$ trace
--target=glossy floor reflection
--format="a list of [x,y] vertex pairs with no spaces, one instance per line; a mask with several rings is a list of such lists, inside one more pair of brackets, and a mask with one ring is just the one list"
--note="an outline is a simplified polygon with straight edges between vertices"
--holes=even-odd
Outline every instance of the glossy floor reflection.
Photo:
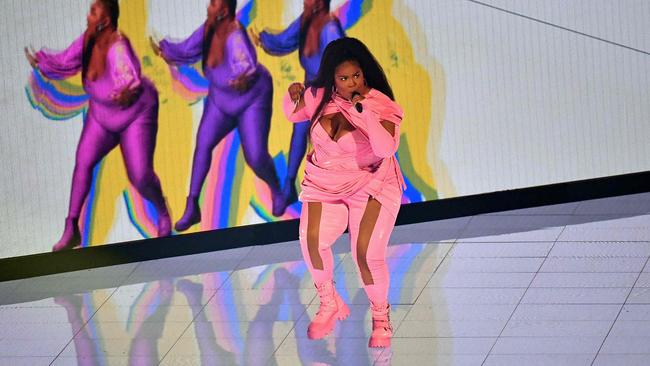
[[392,277],[390,296],[395,337],[390,350],[367,349],[370,321],[368,302],[355,272],[346,236],[335,245],[337,287],[351,308],[351,317],[337,326],[334,334],[321,341],[309,341],[305,329],[316,311],[318,300],[296,242],[243,248],[0,283],[0,365],[434,365],[650,365],[650,266],[650,194],[633,195],[482,215],[397,227],[387,255]]

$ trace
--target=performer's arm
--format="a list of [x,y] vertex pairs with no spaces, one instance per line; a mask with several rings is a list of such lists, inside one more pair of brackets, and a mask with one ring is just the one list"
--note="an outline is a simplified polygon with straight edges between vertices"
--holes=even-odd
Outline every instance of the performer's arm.
[[43,48],[34,55],[36,60],[37,67],[47,78],[54,79],[63,79],[74,75],[80,71],[82,67],[82,56],[84,40],[84,35],[82,34],[67,48],[60,52],[47,51]]
[[134,60],[135,56],[129,46],[126,40],[122,40],[113,46],[107,55],[108,59],[108,64],[111,68],[110,72],[114,83],[114,87],[111,93],[111,97],[119,104],[123,106],[130,106],[140,94],[142,85],[140,71],[136,64],[137,60]]
[[308,93],[305,93],[305,88],[303,84],[299,83],[294,83],[289,88],[283,99],[283,110],[288,120],[295,123],[302,122],[311,119],[311,115],[308,112],[305,99]]
[[285,30],[277,34],[271,33],[265,30],[259,33],[259,38],[260,44],[265,51],[266,52],[272,55],[280,56],[288,54],[298,49],[299,45],[300,22],[300,18],[298,18]]
[[320,57],[322,58],[325,49],[327,45],[331,42],[340,38],[345,37],[345,34],[339,22],[336,18],[332,21],[328,21],[321,31],[321,44],[319,52],[320,52]]
[[231,86],[240,91],[246,91],[250,86],[250,82],[257,70],[257,60],[255,54],[251,53],[245,38],[245,33],[242,31],[236,31],[231,37],[225,47],[230,47],[228,54],[228,62],[232,71],[233,79],[229,81]]
[[354,107],[350,108],[349,113],[356,118],[355,127],[362,129],[367,136],[374,154],[383,158],[392,156],[398,149],[400,140],[399,127],[402,117],[402,113],[400,109],[390,107],[380,113],[367,107],[371,104],[367,102],[368,106],[364,104],[363,112],[359,113]]
[[168,63],[179,64],[192,64],[200,60],[202,56],[204,36],[205,24],[202,24],[199,28],[192,33],[187,39],[179,42],[173,42],[167,39],[162,40],[159,44],[161,55]]

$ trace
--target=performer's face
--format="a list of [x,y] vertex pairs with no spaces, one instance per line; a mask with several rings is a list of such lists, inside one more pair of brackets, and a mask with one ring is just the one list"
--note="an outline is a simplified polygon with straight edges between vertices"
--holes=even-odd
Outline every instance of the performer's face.
[[361,94],[365,94],[368,88],[365,84],[365,81],[363,71],[360,66],[356,61],[344,61],[335,68],[334,83],[337,91],[343,98],[350,99],[353,92],[357,92]]
[[220,16],[224,18],[227,14],[228,10],[225,1],[221,0],[211,0],[209,5],[207,9],[208,18],[213,19],[215,19]]
[[103,27],[108,27],[110,20],[106,11],[103,6],[96,1],[94,1],[91,6],[87,16],[87,25],[88,29],[95,30],[101,23]]

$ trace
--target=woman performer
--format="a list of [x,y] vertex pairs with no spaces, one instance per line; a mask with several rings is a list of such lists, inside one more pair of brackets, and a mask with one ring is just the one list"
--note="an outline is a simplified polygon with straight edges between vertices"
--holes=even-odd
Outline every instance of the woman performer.
[[394,101],[392,90],[380,65],[362,42],[353,38],[342,38],[332,42],[326,47],[317,77],[308,89],[298,83],[291,84],[283,102],[285,113],[292,122],[310,120],[310,138],[314,149],[307,155],[305,173],[300,198],[305,204],[301,214],[299,235],[303,256],[313,278],[320,300],[320,309],[308,328],[308,338],[319,339],[331,332],[337,319],[341,320],[349,316],[349,309],[337,293],[333,281],[333,256],[330,247],[348,226],[350,234],[352,256],[356,262],[365,291],[371,305],[373,328],[368,347],[389,347],[392,334],[388,300],[389,276],[385,256],[387,245],[400,207],[404,181],[395,154],[399,144],[399,128],[403,113],[401,107]]
[[33,54],[25,48],[26,56],[32,66],[51,79],[62,79],[72,76],[81,70],[83,86],[89,97],[89,106],[77,150],[71,190],[69,211],[62,237],[53,247],[53,251],[73,248],[81,243],[78,221],[83,204],[88,194],[92,181],[92,171],[95,165],[115,147],[120,144],[129,180],[142,196],[153,203],[158,213],[158,236],[166,236],[171,234],[171,221],[162,192],[160,182],[153,168],[153,160],[158,124],[158,93],[151,81],[141,75],[140,63],[127,37],[118,32],[119,5],[117,0],[94,0],[87,17],[87,30],[62,52],[40,51]]
[[202,220],[198,201],[202,187],[210,167],[213,149],[227,134],[237,127],[241,137],[244,158],[255,174],[268,184],[273,194],[273,215],[281,216],[285,210],[280,210],[281,198],[279,183],[273,161],[268,151],[268,139],[272,109],[272,100],[273,88],[271,76],[267,69],[257,62],[255,50],[241,24],[236,18],[236,0],[211,0],[207,10],[207,19],[187,40],[177,43],[166,40],[161,41],[159,45],[152,41],[154,52],[163,57],[168,64],[190,64],[202,60],[204,73],[209,82],[209,89],[197,136],[194,154],[190,189],[184,214],[174,227],[178,231],[183,231]]

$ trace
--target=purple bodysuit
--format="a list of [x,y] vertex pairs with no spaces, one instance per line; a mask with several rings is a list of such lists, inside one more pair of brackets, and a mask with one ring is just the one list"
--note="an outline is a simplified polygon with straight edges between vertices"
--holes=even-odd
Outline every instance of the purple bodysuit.
[[[71,190],[69,218],[78,218],[92,182],[92,170],[98,162],[119,144],[122,151],[129,179],[142,196],[152,202],[160,214],[167,214],[166,208],[158,178],[153,169],[153,157],[156,141],[158,109],[158,92],[151,81],[141,76],[140,63],[127,38],[121,35],[111,46],[107,53],[104,72],[94,80],[83,78],[83,86],[89,97],[89,107],[77,150]],[[82,68],[82,58],[85,35],[81,35],[68,48],[61,52],[55,52],[43,50],[36,53],[38,68],[46,77],[53,79],[62,79],[77,74]],[[119,105],[114,99],[125,89],[136,91],[137,98],[127,107]]]
[[[196,200],[199,196],[206,176],[210,167],[213,149],[227,134],[237,127],[240,135],[245,159],[252,170],[274,190],[278,189],[277,177],[271,156],[268,152],[268,137],[272,112],[272,101],[273,87],[271,75],[266,68],[257,62],[256,52],[244,29],[240,27],[230,33],[224,43],[223,60],[220,64],[212,67],[203,64],[203,71],[209,82],[209,89],[197,135],[188,200]],[[169,62],[177,64],[191,64],[200,61],[203,56],[203,44],[205,40],[205,22],[186,39],[177,43],[166,40],[160,41],[160,48],[165,59]],[[230,83],[242,75],[247,75],[249,88],[242,92],[233,88]],[[185,218],[197,213],[186,210]]]

